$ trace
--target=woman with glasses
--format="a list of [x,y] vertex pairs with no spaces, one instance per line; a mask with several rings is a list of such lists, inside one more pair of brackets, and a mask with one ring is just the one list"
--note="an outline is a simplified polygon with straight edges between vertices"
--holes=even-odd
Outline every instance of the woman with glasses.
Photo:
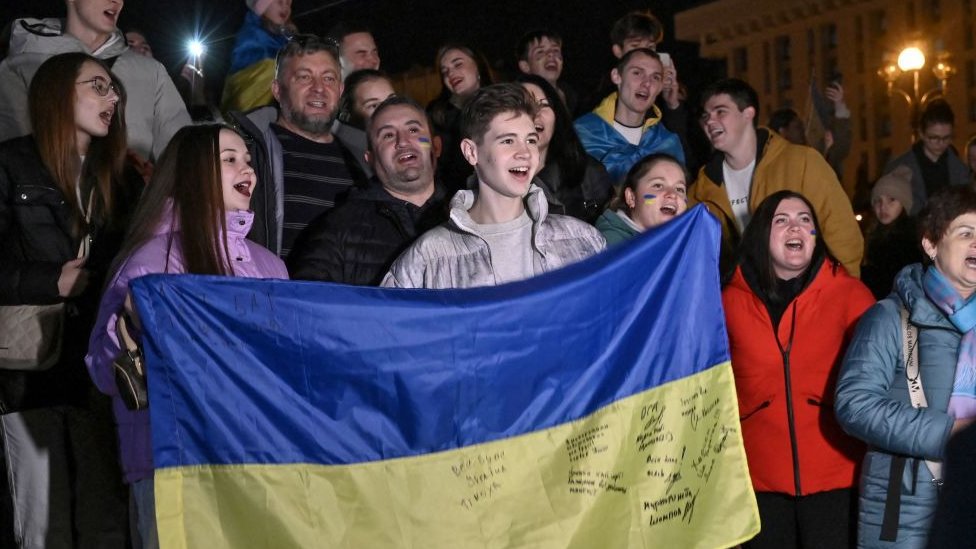
[[64,303],[63,330],[59,359],[49,369],[35,372],[0,370],[0,429],[13,505],[13,533],[18,547],[76,547],[100,541],[107,547],[123,547],[126,538],[125,491],[119,480],[108,401],[94,391],[83,361],[105,274],[122,241],[128,213],[141,191],[141,178],[130,170],[123,170],[126,151],[123,92],[104,63],[81,52],[54,56],[40,66],[29,88],[29,109],[34,134],[0,143],[0,306]]
[[535,100],[539,107],[535,121],[536,128],[539,134],[540,170],[537,174],[550,206],[550,212],[572,216],[593,224],[606,207],[613,194],[612,182],[603,165],[585,152],[575,131],[570,114],[556,89],[543,78],[533,74],[521,73],[516,79]]

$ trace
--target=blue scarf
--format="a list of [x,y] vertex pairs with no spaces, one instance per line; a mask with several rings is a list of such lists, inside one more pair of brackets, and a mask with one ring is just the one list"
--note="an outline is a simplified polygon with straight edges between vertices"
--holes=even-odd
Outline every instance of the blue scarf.
[[952,391],[947,412],[956,418],[967,418],[976,416],[976,329],[976,293],[967,300],[963,300],[944,276],[934,266],[927,269],[922,280],[923,289],[927,297],[941,310],[945,313],[950,321],[962,334],[959,348]]

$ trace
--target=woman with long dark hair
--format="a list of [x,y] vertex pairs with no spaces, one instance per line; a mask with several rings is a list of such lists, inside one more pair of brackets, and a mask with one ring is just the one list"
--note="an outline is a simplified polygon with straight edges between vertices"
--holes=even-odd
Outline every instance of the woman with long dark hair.
[[115,326],[118,316],[125,311],[132,315],[132,306],[128,298],[130,281],[143,275],[155,273],[185,273],[267,278],[288,278],[282,261],[269,251],[245,239],[253,221],[253,213],[249,209],[251,197],[257,182],[243,138],[233,129],[220,125],[199,125],[182,128],[170,142],[156,167],[153,178],[134,215],[134,222],[113,268],[112,277],[102,300],[86,359],[91,376],[100,390],[112,397],[119,437],[124,478],[131,487],[141,547],[157,547],[152,486],[153,465],[148,410],[133,411],[126,408],[115,383],[112,362],[122,352]]
[[13,505],[13,530],[17,547],[74,547],[98,540],[107,546],[122,547],[125,541],[125,489],[119,482],[107,401],[94,391],[83,362],[104,277],[121,242],[129,212],[143,186],[137,173],[125,170],[126,140],[123,89],[103,62],[80,52],[53,56],[40,66],[30,86],[28,101],[33,134],[0,144],[0,305],[40,305],[64,303],[63,334],[59,358],[51,369],[35,372],[0,370],[0,430]]
[[483,56],[468,46],[458,43],[448,43],[440,47],[435,57],[435,64],[441,75],[442,89],[439,95],[427,105],[427,111],[431,118],[435,134],[442,139],[442,153],[437,164],[437,177],[451,195],[458,190],[467,189],[467,179],[473,172],[473,167],[463,158],[460,148],[460,116],[462,108],[479,88],[492,84],[492,78],[488,63]]
[[539,135],[540,171],[537,176],[541,182],[552,212],[572,216],[593,224],[607,206],[613,195],[613,184],[603,165],[587,154],[576,134],[572,119],[557,90],[543,78],[536,75],[522,73],[516,79],[533,97],[539,107],[535,121]]
[[759,205],[743,235],[738,266],[723,293],[743,439],[762,524],[760,535],[743,545],[750,548],[775,548],[850,547],[853,543],[853,519],[857,461],[864,451],[861,443],[843,433],[833,414],[833,393],[839,365],[858,319],[874,301],[868,289],[827,253],[814,208],[805,197],[789,190],[772,194]]

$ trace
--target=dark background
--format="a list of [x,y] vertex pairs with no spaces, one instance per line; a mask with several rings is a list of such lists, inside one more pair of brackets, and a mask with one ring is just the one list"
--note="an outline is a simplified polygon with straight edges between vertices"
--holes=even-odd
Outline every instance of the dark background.
[[[722,65],[698,60],[697,45],[673,41],[673,13],[704,3],[700,0],[681,0],[664,2],[569,0],[481,1],[389,0],[293,0],[293,18],[301,32],[326,33],[333,22],[342,19],[360,20],[371,27],[379,48],[384,71],[394,74],[416,67],[432,66],[437,46],[448,40],[459,40],[482,50],[495,69],[512,74],[515,69],[515,43],[524,32],[542,27],[549,28],[563,35],[565,66],[563,77],[585,94],[595,89],[612,64],[608,34],[613,21],[630,10],[649,9],[666,25],[666,36],[658,50],[670,52],[675,60],[680,80],[694,90],[707,80],[721,75]],[[208,46],[204,61],[209,93],[218,96],[236,32],[247,10],[243,0],[131,0],[124,5],[119,24],[122,29],[139,29],[147,35],[157,58],[173,72],[186,59],[185,42],[195,35],[200,36]],[[17,17],[64,17],[64,0],[1,0],[0,5],[0,24],[6,24]]]

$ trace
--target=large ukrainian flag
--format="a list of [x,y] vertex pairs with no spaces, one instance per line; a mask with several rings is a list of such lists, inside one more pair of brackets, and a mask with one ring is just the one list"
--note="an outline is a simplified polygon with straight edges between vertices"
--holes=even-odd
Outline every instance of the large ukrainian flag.
[[662,228],[582,263],[517,284],[461,291],[386,290],[325,284],[164,275],[140,278],[133,286],[147,333],[157,518],[163,548],[322,547],[490,548],[719,547],[732,546],[758,533],[759,523],[742,444],[719,291],[717,224],[701,206]]

